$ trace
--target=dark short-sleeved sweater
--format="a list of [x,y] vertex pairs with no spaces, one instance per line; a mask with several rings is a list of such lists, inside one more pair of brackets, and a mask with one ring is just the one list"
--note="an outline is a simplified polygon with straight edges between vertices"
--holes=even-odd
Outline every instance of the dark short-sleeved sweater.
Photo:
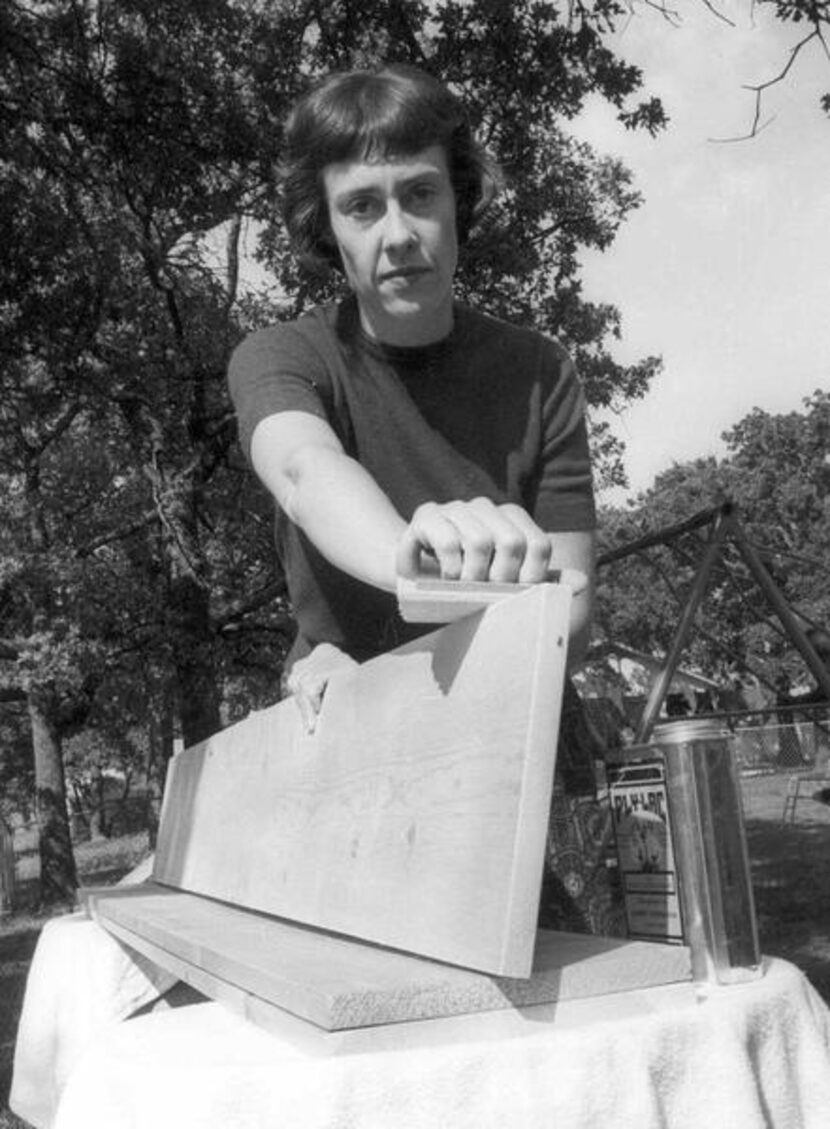
[[[252,431],[266,416],[286,410],[305,410],[328,420],[348,453],[368,471],[406,521],[420,503],[471,499],[481,496],[522,505],[542,528],[550,532],[594,529],[595,514],[582,391],[571,362],[561,346],[546,337],[457,305],[452,333],[441,342],[422,348],[394,348],[369,339],[360,328],[356,302],[349,298],[341,304],[317,308],[300,319],[255,332],[238,347],[231,360],[229,379],[243,449],[249,454]],[[397,613],[395,597],[351,578],[329,564],[277,506],[276,540],[298,626],[292,661],[323,641],[334,643],[362,661],[424,632],[425,627],[405,625]]]

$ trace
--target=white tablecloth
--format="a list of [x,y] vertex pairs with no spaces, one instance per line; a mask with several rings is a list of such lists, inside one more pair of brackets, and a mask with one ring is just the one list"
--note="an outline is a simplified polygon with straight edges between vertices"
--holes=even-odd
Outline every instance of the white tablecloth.
[[90,921],[70,917],[52,923],[43,934],[33,963],[17,1047],[11,1108],[38,1127],[57,1129],[545,1129],[824,1129],[830,1128],[830,1013],[803,975],[786,961],[770,960],[764,978],[751,984],[713,990],[701,1001],[690,985],[676,985],[560,1004],[327,1035],[287,1016],[284,1034],[267,1034],[209,1001],[123,1019],[134,1007],[151,1001],[166,984]]

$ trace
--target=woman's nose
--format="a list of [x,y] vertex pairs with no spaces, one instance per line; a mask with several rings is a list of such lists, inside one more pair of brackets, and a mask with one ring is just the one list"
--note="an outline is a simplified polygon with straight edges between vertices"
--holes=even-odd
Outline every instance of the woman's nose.
[[384,241],[389,248],[401,248],[411,246],[417,241],[417,236],[411,223],[411,219],[400,205],[393,201],[387,208],[384,223]]

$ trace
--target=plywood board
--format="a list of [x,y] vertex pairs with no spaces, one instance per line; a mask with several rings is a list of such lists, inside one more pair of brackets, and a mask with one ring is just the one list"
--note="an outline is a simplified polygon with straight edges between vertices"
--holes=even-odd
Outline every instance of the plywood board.
[[[397,585],[397,599],[400,613],[405,622],[431,624],[447,623],[477,612],[529,588],[533,585],[514,582],[469,581],[427,577],[413,578],[399,578]],[[586,575],[574,569],[552,571],[549,583],[565,584],[573,594],[584,589],[587,583]]]
[[492,977],[292,924],[151,884],[144,886],[85,892],[82,899],[91,915],[120,939],[208,995],[265,1027],[280,1028],[285,1011],[332,1031],[518,1007],[600,995],[690,979],[689,951],[682,947],[542,931],[538,933],[532,976],[522,980]]
[[566,587],[542,584],[331,679],[315,733],[305,732],[294,702],[285,700],[173,758],[168,777],[153,875],[158,882],[225,902],[471,968],[511,976],[527,976],[531,970],[566,657],[570,594]]
[[398,579],[397,594],[399,611],[405,622],[433,624],[446,623],[478,612],[491,605],[518,594],[531,586],[523,584],[480,581],[448,581],[436,578],[419,578],[415,579]]

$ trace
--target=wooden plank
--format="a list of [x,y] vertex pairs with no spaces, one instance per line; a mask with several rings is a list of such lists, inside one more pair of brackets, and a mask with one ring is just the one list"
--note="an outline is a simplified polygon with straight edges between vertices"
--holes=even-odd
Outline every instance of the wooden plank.
[[[428,577],[420,577],[412,579],[402,578],[398,580],[397,593],[399,611],[405,622],[432,624],[447,623],[481,611],[491,605],[533,587],[529,584],[450,580]],[[576,570],[557,570],[551,577],[550,583],[565,584],[573,594],[584,589],[587,583],[586,575]]]
[[511,583],[465,581],[451,581],[429,578],[399,579],[397,589],[398,608],[405,622],[433,624],[446,623],[481,611],[491,605],[529,589],[530,585]]
[[144,886],[81,892],[89,914],[122,940],[201,991],[262,1026],[280,1028],[286,1011],[326,1030],[334,1031],[549,1003],[559,1000],[589,997],[690,979],[689,951],[684,947],[539,931],[532,976],[523,980],[492,977],[296,925],[148,883]]
[[566,656],[570,593],[566,587],[542,584],[378,658],[332,678],[315,733],[305,733],[294,702],[282,702],[174,757],[169,771],[153,874],[158,882],[248,908],[472,968],[512,976],[526,976],[531,970]]

